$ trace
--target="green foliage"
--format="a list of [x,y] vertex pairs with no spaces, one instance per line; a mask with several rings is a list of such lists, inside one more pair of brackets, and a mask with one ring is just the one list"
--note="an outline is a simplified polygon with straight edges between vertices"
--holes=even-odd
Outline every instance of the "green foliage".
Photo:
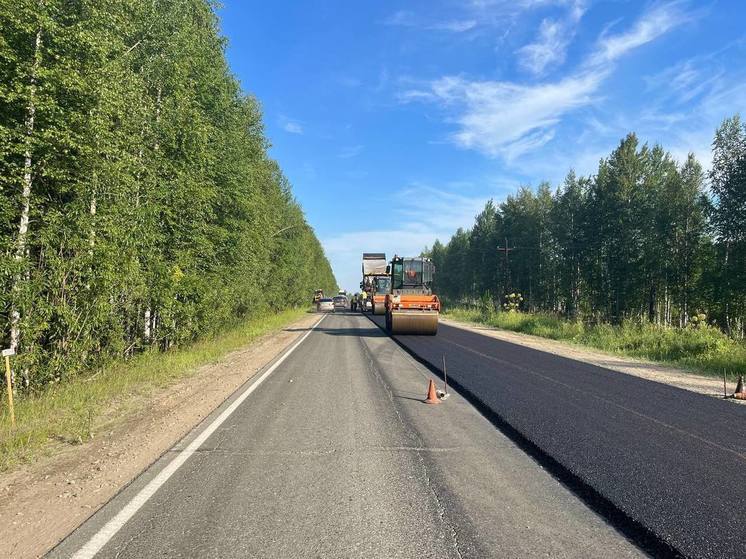
[[716,300],[721,324],[730,332],[735,331],[743,335],[746,312],[746,126],[737,115],[724,121],[717,131],[713,145],[713,164],[710,174],[710,185],[714,200],[711,216],[711,223],[715,233],[717,242],[713,263],[718,271],[710,276],[714,282],[713,295]]
[[714,164],[710,174],[712,197],[707,194],[704,171],[691,153],[681,164],[661,147],[641,145],[634,134],[627,135],[607,158],[601,159],[596,175],[581,178],[571,171],[554,193],[546,182],[535,189],[523,187],[500,204],[489,201],[470,230],[459,229],[446,245],[437,241],[430,252],[438,270],[436,290],[445,299],[470,306],[479,306],[479,297],[486,293],[496,301],[495,308],[512,308],[510,293],[522,293],[521,311],[555,314],[574,321],[621,324],[631,320],[661,326],[686,327],[692,319],[701,326],[700,312],[707,316],[706,321],[738,339],[746,336],[746,128],[737,117],[724,120],[714,139]]
[[146,397],[155,390],[196,373],[201,366],[217,362],[229,352],[242,348],[262,335],[283,327],[305,314],[304,308],[257,316],[225,330],[221,333],[181,348],[174,349],[163,354],[152,348],[127,362],[117,362],[105,368],[93,377],[87,378],[80,376],[18,400],[16,404],[17,427],[12,429],[8,413],[0,413],[0,472],[20,462],[29,462],[58,444],[80,444],[94,437],[97,432],[118,421],[128,412],[140,409],[150,400]]
[[[6,326],[2,335],[7,345],[15,328],[21,337],[15,366],[29,391],[151,348],[166,349],[218,331],[243,318],[308,302],[315,288],[335,291],[336,283],[322,248],[276,163],[268,157],[258,101],[242,93],[227,64],[213,3],[207,0],[119,1],[3,0],[0,4],[0,188],[0,318]],[[28,235],[20,235],[25,205],[28,209]]]

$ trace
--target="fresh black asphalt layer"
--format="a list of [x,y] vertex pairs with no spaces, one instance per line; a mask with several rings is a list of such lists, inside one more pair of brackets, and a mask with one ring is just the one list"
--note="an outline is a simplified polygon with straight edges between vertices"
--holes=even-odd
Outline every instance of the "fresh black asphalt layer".
[[[709,558],[746,558],[746,407],[503,341],[441,323],[437,336],[396,336],[397,342],[433,369],[440,369],[445,355],[449,378],[491,415],[564,470],[568,477],[614,508],[614,513],[656,541],[652,547],[654,554]],[[384,317],[369,317],[382,327]]]

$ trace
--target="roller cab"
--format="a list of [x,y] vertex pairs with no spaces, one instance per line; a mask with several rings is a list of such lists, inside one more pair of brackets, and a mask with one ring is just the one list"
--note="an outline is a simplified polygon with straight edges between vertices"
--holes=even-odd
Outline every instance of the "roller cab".
[[391,290],[391,279],[390,275],[379,275],[374,278],[372,295],[373,313],[375,315],[384,315],[386,312],[386,296]]
[[431,288],[434,272],[434,266],[430,260],[422,257],[412,258],[395,257],[390,264],[391,278],[391,289],[385,300],[386,324],[387,330],[393,334],[435,335],[437,331],[440,308],[439,298],[433,293]]

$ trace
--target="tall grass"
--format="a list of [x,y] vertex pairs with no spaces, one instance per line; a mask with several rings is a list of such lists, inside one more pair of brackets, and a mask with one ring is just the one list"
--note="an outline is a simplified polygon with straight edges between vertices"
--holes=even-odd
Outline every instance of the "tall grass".
[[140,355],[127,362],[120,362],[88,377],[76,377],[57,385],[50,385],[40,393],[20,398],[15,402],[16,428],[11,428],[6,399],[6,394],[2,394],[0,421],[0,471],[7,470],[17,464],[31,462],[43,454],[65,445],[81,444],[94,437],[97,431],[145,405],[145,396],[180,379],[193,375],[201,366],[217,362],[228,353],[244,346],[264,334],[281,328],[298,319],[305,313],[305,309],[294,309],[249,320],[216,336],[198,341],[186,347],[174,349],[165,353],[153,351]]
[[746,344],[730,338],[718,329],[707,326],[684,328],[667,327],[646,323],[627,321],[618,326],[608,324],[588,325],[578,322],[571,322],[550,314],[497,312],[457,307],[446,310],[444,314],[452,319],[479,324],[484,324],[498,328],[586,346],[621,355],[675,365],[691,371],[722,376],[724,372],[730,376],[746,373]]

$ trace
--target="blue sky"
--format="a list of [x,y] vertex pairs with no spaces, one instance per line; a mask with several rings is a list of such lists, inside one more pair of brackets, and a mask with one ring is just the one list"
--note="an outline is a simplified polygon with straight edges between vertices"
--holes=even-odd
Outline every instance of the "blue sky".
[[341,287],[357,290],[362,252],[413,255],[437,238],[446,241],[459,225],[468,228],[488,198],[500,201],[523,184],[535,185],[546,179],[557,185],[571,168],[588,175],[629,130],[648,143],[660,143],[680,159],[692,150],[706,166],[714,130],[722,119],[746,108],[746,2],[735,0],[641,2],[617,0],[462,0],[394,2],[306,1],[225,1],[219,13],[228,43],[229,63],[245,89],[261,100],[272,156],[278,160],[325,248]]

